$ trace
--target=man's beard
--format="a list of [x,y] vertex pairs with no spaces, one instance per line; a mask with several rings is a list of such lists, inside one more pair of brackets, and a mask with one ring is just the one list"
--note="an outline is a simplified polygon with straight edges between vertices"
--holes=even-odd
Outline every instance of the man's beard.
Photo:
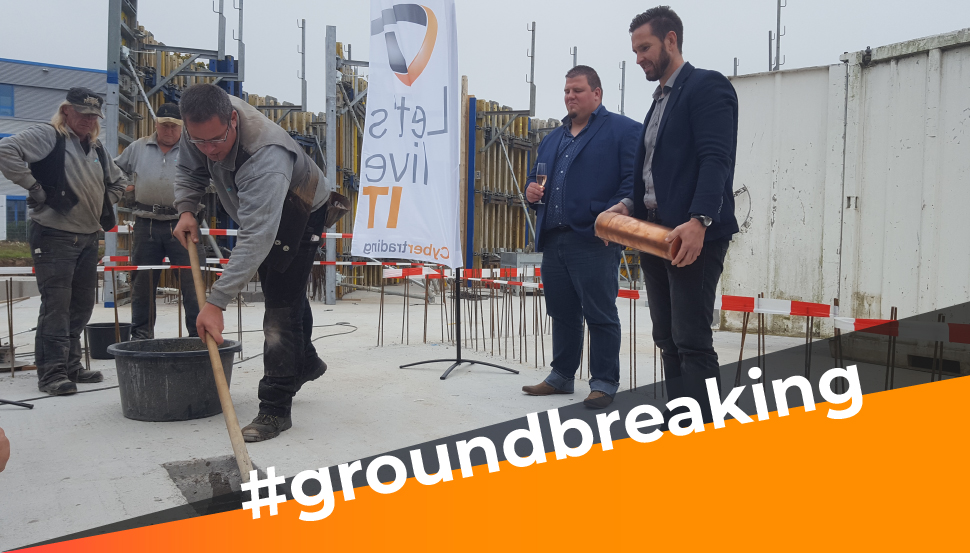
[[671,62],[671,58],[664,45],[662,45],[660,51],[658,63],[655,67],[657,70],[657,74],[647,74],[646,76],[648,81],[657,81],[661,79],[668,69]]

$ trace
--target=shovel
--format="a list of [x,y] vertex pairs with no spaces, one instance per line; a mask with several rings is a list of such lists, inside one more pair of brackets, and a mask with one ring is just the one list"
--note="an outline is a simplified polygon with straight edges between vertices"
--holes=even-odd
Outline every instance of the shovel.
[[[211,335],[206,334],[204,338],[207,346],[216,386],[232,447],[243,483],[249,483],[250,473],[253,468],[237,418],[230,394],[217,344]],[[202,276],[198,254],[196,247],[190,241],[188,249],[198,303],[200,310],[206,303],[205,287]]]

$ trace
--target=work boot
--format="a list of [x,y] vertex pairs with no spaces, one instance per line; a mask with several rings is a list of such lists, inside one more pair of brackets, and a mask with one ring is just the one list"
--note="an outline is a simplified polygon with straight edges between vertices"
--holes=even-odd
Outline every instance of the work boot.
[[299,377],[296,391],[299,392],[303,385],[308,382],[315,380],[324,374],[327,369],[326,363],[318,357],[315,357],[312,363],[312,368],[308,367],[304,372],[304,374]]
[[292,427],[291,417],[282,417],[261,413],[260,412],[251,423],[242,429],[243,438],[247,442],[258,442],[268,440],[276,437],[282,432]]
[[44,385],[38,385],[39,390],[47,393],[50,395],[68,395],[77,393],[77,386],[67,378],[65,377]]
[[539,384],[534,386],[523,386],[522,391],[528,395],[537,396],[544,396],[558,394],[570,394],[571,392],[560,390],[543,381]]
[[103,376],[101,372],[92,370],[81,369],[79,370],[68,374],[68,378],[71,382],[84,384],[95,383],[103,382]]
[[610,405],[613,401],[613,397],[600,391],[592,391],[583,403],[589,408],[596,409],[603,409]]

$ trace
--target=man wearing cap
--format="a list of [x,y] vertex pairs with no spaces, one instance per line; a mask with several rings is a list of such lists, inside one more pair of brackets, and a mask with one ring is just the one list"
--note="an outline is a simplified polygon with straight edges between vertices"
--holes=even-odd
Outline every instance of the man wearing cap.
[[333,206],[336,199],[345,200],[330,190],[324,176],[306,152],[284,130],[247,103],[210,84],[196,84],[183,91],[179,104],[185,125],[184,143],[179,159],[175,190],[175,205],[181,216],[174,235],[186,246],[199,242],[195,211],[211,179],[214,184],[221,204],[240,227],[239,236],[227,266],[200,310],[197,325],[200,336],[210,335],[218,343],[222,343],[223,309],[258,271],[265,299],[264,330],[264,375],[258,386],[259,414],[242,432],[245,440],[252,442],[272,439],[291,427],[292,398],[305,383],[322,375],[326,369],[311,341],[313,318],[305,292],[321,233],[347,211]]
[[49,124],[37,125],[0,141],[0,171],[10,180],[28,190],[29,224],[28,235],[41,301],[35,339],[35,357],[39,389],[52,395],[74,394],[77,390],[75,383],[93,383],[102,381],[101,372],[82,369],[80,336],[92,313],[96,295],[99,229],[109,229],[115,225],[112,206],[122,195],[128,183],[123,173],[107,154],[99,141],[102,98],[89,89],[78,87],[70,90]]
[[[187,250],[174,238],[172,233],[178,221],[178,213],[175,208],[175,178],[183,123],[177,103],[167,103],[160,106],[156,113],[156,132],[129,145],[115,161],[120,168],[128,174],[134,189],[134,217],[132,265],[161,265],[167,256],[170,265],[188,267],[190,263]],[[154,325],[153,308],[161,270],[145,270],[135,272],[132,300],[132,339],[154,339]],[[185,307],[185,323],[190,336],[197,336],[196,319],[199,310],[191,270],[179,270],[180,287]],[[200,259],[204,258],[201,245],[196,245]]]

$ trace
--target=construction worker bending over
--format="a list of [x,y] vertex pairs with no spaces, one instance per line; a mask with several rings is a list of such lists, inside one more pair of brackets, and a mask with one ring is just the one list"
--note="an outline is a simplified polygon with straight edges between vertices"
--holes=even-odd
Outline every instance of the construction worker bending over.
[[211,335],[219,344],[223,342],[223,311],[258,271],[265,298],[264,333],[264,375],[258,387],[259,413],[241,432],[249,443],[273,438],[291,427],[291,406],[293,397],[303,384],[322,375],[327,369],[311,342],[312,314],[305,290],[322,231],[336,222],[345,209],[330,208],[332,194],[322,173],[302,148],[282,129],[253,107],[213,85],[199,83],[184,90],[179,104],[185,127],[184,144],[179,156],[174,203],[181,216],[174,232],[183,245],[200,240],[195,214],[210,179],[214,182],[221,204],[240,227],[238,239],[227,266],[215,284],[197,319],[199,336]]

